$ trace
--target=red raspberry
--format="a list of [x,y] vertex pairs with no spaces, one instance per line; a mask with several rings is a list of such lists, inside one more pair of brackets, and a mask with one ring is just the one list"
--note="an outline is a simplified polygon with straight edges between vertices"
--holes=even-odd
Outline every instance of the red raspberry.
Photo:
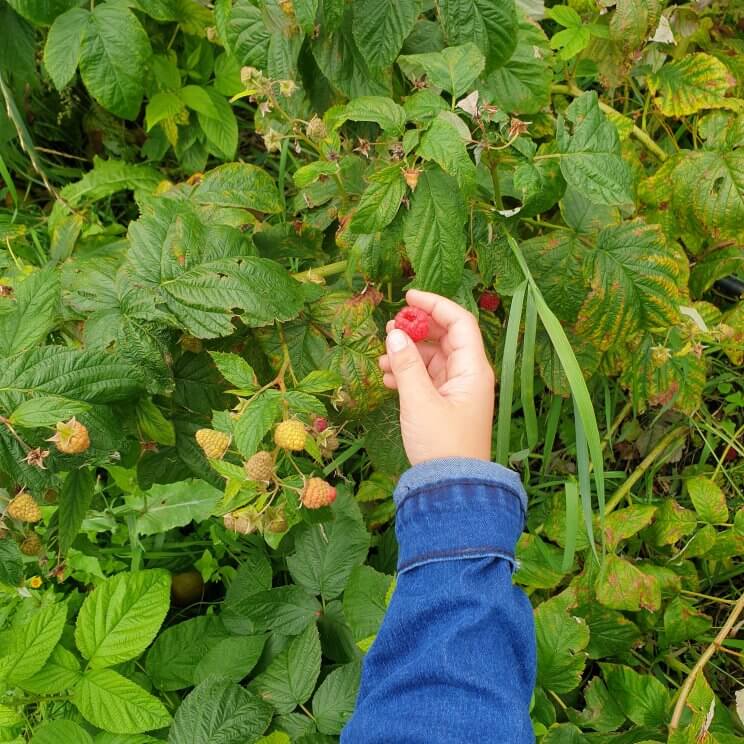
[[312,426],[314,433],[321,433],[325,431],[328,427],[328,422],[326,418],[321,416],[317,416],[313,419]]
[[429,330],[429,315],[419,308],[411,307],[405,307],[395,315],[395,328],[402,330],[415,342],[423,340],[428,336]]
[[501,304],[501,298],[497,293],[485,291],[481,294],[478,301],[478,305],[481,309],[492,312],[496,312]]

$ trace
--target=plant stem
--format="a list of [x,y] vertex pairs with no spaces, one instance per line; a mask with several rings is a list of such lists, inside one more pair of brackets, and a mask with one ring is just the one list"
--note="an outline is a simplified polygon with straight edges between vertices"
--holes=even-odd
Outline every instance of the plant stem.
[[671,444],[684,435],[687,429],[685,426],[679,426],[670,431],[661,439],[657,445],[642,461],[635,470],[621,486],[614,493],[607,503],[605,514],[608,514],[612,512],[651,466],[665,451]]
[[293,274],[293,278],[299,281],[313,281],[317,279],[323,278],[339,274],[344,272],[348,263],[347,259],[337,262],[313,268],[306,271]]
[[733,607],[725,623],[714,640],[707,648],[690,672],[680,690],[679,694],[669,726],[670,731],[677,730],[688,697],[696,679],[712,656],[719,650],[733,628],[737,620],[744,609],[744,592]]
[[[657,157],[661,162],[665,162],[669,157],[653,140],[643,129],[634,124],[632,131],[632,136],[640,142],[646,149]],[[551,86],[551,92],[566,94],[576,97],[580,96],[584,91],[573,85],[565,85],[558,84]],[[599,107],[604,113],[622,115],[606,103],[599,101]]]

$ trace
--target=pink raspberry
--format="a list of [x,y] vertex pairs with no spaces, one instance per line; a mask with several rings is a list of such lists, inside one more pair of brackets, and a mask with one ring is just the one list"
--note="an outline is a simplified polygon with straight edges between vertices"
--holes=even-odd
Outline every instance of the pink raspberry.
[[405,307],[395,315],[395,328],[402,330],[415,342],[421,341],[427,337],[429,332],[429,315],[419,308],[411,307]]
[[481,309],[492,312],[497,311],[501,304],[501,298],[497,293],[485,291],[481,294],[478,301],[478,304]]
[[312,425],[313,431],[317,433],[321,433],[328,428],[328,422],[326,418],[321,416],[318,416],[313,419]]

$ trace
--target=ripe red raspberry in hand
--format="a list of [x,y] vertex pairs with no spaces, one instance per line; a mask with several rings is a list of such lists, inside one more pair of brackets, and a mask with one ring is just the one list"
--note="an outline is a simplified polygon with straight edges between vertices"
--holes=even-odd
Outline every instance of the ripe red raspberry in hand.
[[415,342],[423,340],[428,336],[429,330],[429,315],[421,309],[414,307],[405,307],[396,314],[395,319],[395,328],[402,330]]
[[479,296],[478,305],[482,310],[493,312],[497,311],[501,304],[501,298],[497,293],[486,291]]

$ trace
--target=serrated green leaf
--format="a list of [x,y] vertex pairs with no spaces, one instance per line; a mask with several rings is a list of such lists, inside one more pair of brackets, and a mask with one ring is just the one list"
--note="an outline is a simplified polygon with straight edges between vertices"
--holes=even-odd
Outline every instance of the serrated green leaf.
[[27,399],[14,410],[9,419],[13,425],[25,428],[53,427],[55,423],[82,414],[90,409],[90,405],[83,402],[55,396],[42,396]]
[[58,513],[59,527],[59,550],[63,556],[68,551],[80,530],[85,516],[91,504],[94,495],[95,479],[89,468],[81,468],[70,472],[67,476],[60,492]]
[[270,32],[263,20],[261,10],[248,0],[238,0],[234,4],[230,2],[224,4],[228,6],[226,19],[224,19],[221,34],[229,52],[235,56],[241,65],[253,66],[259,68],[265,67],[270,36]]
[[657,72],[648,78],[649,89],[652,95],[658,95],[655,101],[665,116],[678,117],[690,115],[702,110],[714,108],[728,108],[741,109],[744,104],[737,99],[725,98],[726,94],[735,82],[725,65],[713,56],[703,53],[687,55],[664,64]]
[[406,76],[413,81],[425,75],[428,82],[437,87],[445,90],[457,98],[468,89],[472,83],[481,73],[485,65],[485,59],[477,46],[471,43],[467,43],[459,46],[448,47],[440,52],[435,52],[400,56],[397,62]]
[[668,645],[675,645],[685,641],[699,639],[709,631],[712,625],[711,618],[695,608],[691,602],[681,597],[675,597],[667,607],[664,613],[664,639]]
[[728,522],[729,513],[725,495],[718,485],[712,480],[703,476],[697,476],[687,480],[687,489],[696,512],[703,521],[712,524],[722,524]]
[[248,460],[258,449],[263,439],[281,415],[281,400],[279,396],[275,395],[275,391],[266,391],[251,400],[241,413],[239,418],[233,423],[233,433],[236,445],[242,456]]
[[295,635],[301,632],[318,617],[321,607],[316,599],[297,586],[284,586],[245,596],[231,603],[231,615],[235,618],[241,618],[245,624],[250,623],[251,633],[262,633],[270,629],[286,635]]
[[86,730],[76,723],[69,720],[59,719],[61,720],[51,720],[44,723],[35,730],[30,744],[73,744],[93,744],[93,740]]
[[194,672],[194,681],[197,685],[211,676],[223,676],[235,682],[239,682],[246,677],[256,664],[260,657],[266,642],[266,636],[239,636],[222,639],[201,658]]
[[80,664],[76,656],[58,643],[41,669],[29,678],[22,680],[19,684],[23,689],[38,695],[53,695],[73,689],[80,677]]
[[412,201],[411,210],[406,219],[404,233],[406,250],[416,273],[416,285],[422,289],[447,295],[454,293],[460,284],[466,247],[463,228],[466,218],[466,209],[455,180],[440,170],[426,170],[421,176]]
[[466,145],[470,142],[470,137],[464,140],[459,127],[463,124],[460,119],[450,112],[441,112],[433,121],[421,140],[418,150],[418,155],[425,160],[430,160],[435,162],[447,173],[456,179],[465,197],[471,194],[475,188],[476,168],[468,153]]
[[49,269],[35,272],[17,284],[12,298],[6,297],[0,298],[0,352],[5,356],[10,356],[41,344],[54,325],[59,310],[60,290],[60,276]]
[[76,4],[75,0],[8,0],[8,4],[19,14],[33,23],[38,25],[47,26],[53,23],[53,22],[58,15],[62,14]]
[[386,594],[392,582],[392,577],[381,573],[369,566],[359,566],[352,571],[345,590],[343,600],[343,611],[351,629],[355,642],[377,633],[386,609]]
[[535,612],[538,663],[537,684],[558,694],[570,692],[578,686],[585,664],[586,655],[584,651],[589,640],[589,630],[584,619],[570,615],[561,596],[541,603]]
[[627,667],[613,664],[601,664],[609,693],[630,720],[639,725],[646,725],[655,727],[666,725],[668,721],[667,710],[670,700],[668,691],[661,682],[651,675],[643,675]]
[[195,688],[179,707],[168,740],[169,744],[251,744],[259,739],[269,724],[273,713],[271,705],[259,699],[256,695],[225,678],[211,677]]
[[330,735],[338,735],[350,718],[355,706],[359,685],[361,669],[360,664],[355,662],[343,666],[331,672],[323,681],[313,696],[312,705],[313,715],[320,733]]
[[512,54],[516,46],[518,21],[514,0],[441,0],[439,7],[440,18],[448,45],[455,45],[467,42],[475,42],[486,58],[486,70],[490,71],[502,65]]
[[641,331],[648,331],[673,325],[679,317],[681,267],[677,255],[670,250],[659,227],[636,220],[607,228],[598,235],[596,251],[586,253],[584,270],[590,278],[590,291],[579,312],[576,328],[577,333],[590,340],[602,351]]
[[23,564],[22,555],[19,547],[15,540],[9,537],[0,539],[0,584],[4,584],[8,586],[15,587],[20,583],[23,577]]
[[352,28],[356,44],[368,65],[373,70],[387,67],[394,62],[406,38],[412,30],[420,9],[418,0],[409,0],[405,3],[394,0],[352,0],[353,21]]
[[99,584],[84,601],[77,619],[75,633],[76,644],[92,669],[99,669],[121,663],[137,657],[154,639],[167,613],[170,602],[170,576],[165,570],[157,569],[131,573],[120,573]]
[[407,189],[400,170],[396,165],[377,174],[363,193],[360,201],[351,223],[351,229],[358,233],[372,233],[380,231],[393,221],[400,207],[401,201]]
[[166,727],[172,722],[170,715],[160,700],[130,680],[110,669],[90,669],[83,674],[73,694],[72,701],[86,720],[101,729],[120,734],[134,734]]
[[146,662],[147,675],[159,690],[166,692],[183,689],[194,685],[196,668],[203,657],[222,640],[227,636],[227,632],[217,615],[201,615],[171,626],[160,633],[147,655]]
[[613,555],[606,555],[604,559],[595,586],[597,600],[605,606],[611,609],[637,611],[644,609],[652,612],[659,609],[661,602],[661,588],[656,578],[643,572],[628,561]]
[[12,661],[8,671],[7,680],[11,685],[22,682],[41,670],[60,639],[67,616],[67,606],[63,603],[56,603],[33,611],[24,615],[17,615],[11,629],[7,652]]
[[70,83],[73,78],[79,62],[82,39],[91,14],[86,10],[78,7],[74,7],[55,18],[48,35],[44,49],[44,64],[57,90],[61,91]]
[[296,637],[274,658],[269,667],[252,681],[251,686],[263,699],[269,703],[280,713],[290,713],[299,705],[303,704],[311,697],[320,673],[321,659],[321,647],[317,626],[312,622],[301,634]]
[[599,109],[596,92],[586,92],[574,100],[566,110],[565,117],[559,116],[556,138],[561,154],[561,170],[568,184],[574,187],[594,203],[610,205],[628,204],[633,202],[633,183],[631,171],[621,156],[620,141],[615,127]]
[[80,72],[86,87],[91,94],[104,108],[125,119],[133,120],[138,114],[144,92],[142,72],[146,67],[152,53],[149,38],[135,15],[125,7],[109,3],[97,5],[91,14],[84,31],[80,51]]
[[192,193],[191,199],[200,205],[245,209],[268,213],[277,213],[282,209],[277,188],[273,180],[264,169],[245,163],[227,163],[211,170],[207,173]]
[[[346,106],[343,112],[344,118],[353,121],[373,122],[379,125],[382,130],[391,130],[395,132],[401,131],[405,125],[406,117],[405,111],[402,106],[383,96],[363,96],[352,99]],[[339,119],[337,126],[342,123],[344,119]]]

